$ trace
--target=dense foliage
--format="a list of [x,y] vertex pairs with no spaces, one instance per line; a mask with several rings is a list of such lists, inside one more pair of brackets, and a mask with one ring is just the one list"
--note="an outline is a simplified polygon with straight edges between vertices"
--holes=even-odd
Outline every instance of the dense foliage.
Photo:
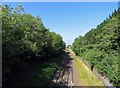
[[120,73],[118,67],[118,57],[120,49],[119,45],[120,39],[120,29],[119,24],[120,26],[120,21],[118,17],[120,16],[120,9],[116,10],[107,18],[101,24],[96,27],[98,28],[92,29],[87,33],[83,36],[78,36],[80,37],[76,38],[72,46],[72,50],[84,60],[86,60],[91,65],[91,69],[97,70],[99,73],[109,78],[110,82],[111,82],[115,85],[119,85],[120,81],[120,76],[119,78]]
[[9,76],[13,70],[19,67],[20,68],[24,67],[26,62],[29,63],[35,62],[39,62],[49,60],[54,57],[59,55],[63,52],[65,48],[65,44],[60,35],[55,33],[56,32],[51,32],[46,28],[44,26],[40,18],[39,17],[35,17],[31,15],[24,12],[24,10],[21,5],[19,5],[14,9],[9,6],[10,5],[6,5],[2,7],[2,53],[3,77],[3,81],[6,81]]

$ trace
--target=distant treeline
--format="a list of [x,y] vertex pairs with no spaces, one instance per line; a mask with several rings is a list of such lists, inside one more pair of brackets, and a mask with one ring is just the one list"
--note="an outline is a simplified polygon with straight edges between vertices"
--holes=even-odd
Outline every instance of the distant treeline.
[[118,65],[120,50],[120,8],[116,10],[115,11],[99,25],[98,24],[97,28],[92,29],[87,33],[83,36],[80,36],[74,40],[74,43],[72,45],[72,50],[84,60],[86,60],[91,66],[91,70],[95,70],[101,74],[109,78],[110,82],[117,86],[119,85],[120,87],[120,71]]
[[2,5],[2,72],[3,76],[2,80],[5,81],[7,80],[13,70],[14,69],[23,67],[25,63],[44,62],[62,54],[64,50],[66,45],[62,38],[59,34],[57,34],[54,32],[50,32],[43,24],[40,18],[39,17],[35,17],[30,14],[25,13],[24,10],[21,5],[16,5],[18,6],[14,9],[12,8],[8,5],[4,5],[3,7]]

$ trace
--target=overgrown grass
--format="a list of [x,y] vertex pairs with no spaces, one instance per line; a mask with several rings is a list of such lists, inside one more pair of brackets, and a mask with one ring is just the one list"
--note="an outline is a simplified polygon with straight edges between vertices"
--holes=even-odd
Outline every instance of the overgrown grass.
[[102,83],[93,73],[82,61],[82,60],[79,59],[71,49],[70,51],[75,62],[76,69],[79,70],[79,74],[80,78],[79,76],[80,80],[80,85],[83,86],[104,86]]

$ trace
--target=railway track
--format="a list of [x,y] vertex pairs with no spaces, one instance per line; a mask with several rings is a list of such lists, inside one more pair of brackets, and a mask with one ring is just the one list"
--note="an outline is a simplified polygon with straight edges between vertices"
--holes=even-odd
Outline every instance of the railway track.
[[49,87],[56,86],[65,86],[66,87],[73,86],[73,69],[72,64],[73,66],[72,59],[69,52],[66,52],[66,54],[62,61],[61,66],[59,68],[55,73],[53,78],[52,79],[49,84]]

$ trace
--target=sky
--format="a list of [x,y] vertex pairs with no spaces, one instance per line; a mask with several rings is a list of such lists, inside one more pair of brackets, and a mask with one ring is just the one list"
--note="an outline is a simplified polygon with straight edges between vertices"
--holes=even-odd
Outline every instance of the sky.
[[119,2],[119,0],[3,0],[1,1],[8,2],[29,2],[27,1],[32,2]]
[[95,27],[99,24],[114,11],[114,9],[118,8],[118,2],[4,2],[1,4],[10,4],[11,6],[11,7],[15,8],[17,4],[21,4],[24,8],[26,13],[32,14],[34,16],[39,16],[41,18],[44,25],[47,28],[51,31],[55,32],[63,37],[63,39],[66,43],[68,46],[68,44],[72,44],[75,38],[81,35],[82,36],[90,30],[92,29],[90,28],[97,28]]

